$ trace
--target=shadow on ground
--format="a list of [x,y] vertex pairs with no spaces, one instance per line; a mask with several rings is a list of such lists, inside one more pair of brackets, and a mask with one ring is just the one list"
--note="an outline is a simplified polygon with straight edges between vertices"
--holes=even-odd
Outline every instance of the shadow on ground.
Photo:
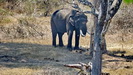
[[133,55],[125,55],[126,53],[126,51],[121,51],[117,50],[119,51],[109,51],[106,53],[110,56],[123,58],[127,60],[133,60]]
[[[53,67],[57,67],[63,69],[69,69],[63,66],[65,64],[73,64],[81,62],[85,63],[89,62],[90,58],[88,54],[82,53],[72,52],[68,50],[64,47],[63,48],[57,47],[56,48],[49,45],[30,44],[24,43],[0,43],[0,65],[1,67],[14,68],[25,67],[32,68],[36,68]],[[71,70],[70,67],[69,70]]]

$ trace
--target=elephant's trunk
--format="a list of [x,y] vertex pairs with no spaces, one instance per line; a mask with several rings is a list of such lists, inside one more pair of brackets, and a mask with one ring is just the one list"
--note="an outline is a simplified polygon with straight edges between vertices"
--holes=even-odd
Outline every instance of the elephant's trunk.
[[80,29],[80,33],[82,37],[85,37],[87,32],[87,28],[85,24],[82,24],[81,28]]
[[80,33],[82,37],[85,37],[87,35],[83,34],[82,30],[80,30],[80,32]]

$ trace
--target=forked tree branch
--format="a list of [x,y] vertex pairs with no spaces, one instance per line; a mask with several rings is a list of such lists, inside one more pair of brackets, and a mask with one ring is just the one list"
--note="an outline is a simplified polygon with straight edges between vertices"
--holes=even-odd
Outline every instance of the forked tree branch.
[[103,38],[105,36],[106,32],[107,32],[111,22],[111,20],[107,21],[109,22],[104,23],[103,30],[102,29],[102,34],[101,34]]
[[122,2],[122,0],[114,0],[112,4],[111,5],[110,7],[109,5],[110,9],[109,7],[107,12],[108,12],[107,16],[108,15],[106,19],[106,21],[107,21],[113,18],[116,13],[120,7],[120,6]]
[[72,3],[66,0],[65,1],[65,2],[72,5],[72,7],[80,11],[82,11],[80,7],[77,5],[79,4],[77,4],[73,1]]
[[111,20],[119,9],[122,2],[122,0],[109,0],[108,3],[108,7],[107,11],[108,9],[106,19],[104,22],[105,22],[104,25],[102,32],[101,36],[102,34],[102,37],[104,37],[109,27]]
[[91,9],[91,11],[83,11],[86,13],[91,14],[97,17],[98,15],[96,12],[96,10],[92,3],[87,0],[78,0],[78,2],[82,4],[90,7]]
[[113,18],[113,17],[116,13],[120,7],[120,6],[122,2],[122,0],[117,0],[116,4],[113,6],[110,7],[112,8],[108,11],[109,13],[111,18]]
[[106,19],[107,13],[107,9],[108,1],[106,0],[102,0],[99,8],[98,21],[99,24],[104,22]]
[[90,7],[90,8],[94,8],[94,7],[91,2],[90,2],[87,0],[78,0],[78,2],[84,5],[86,5]]
[[98,14],[94,12],[90,11],[84,11],[84,13],[91,14],[97,17],[98,17]]
[[87,14],[91,14],[97,17],[98,17],[98,12],[95,11],[95,8],[92,4],[92,3],[86,0],[78,0],[78,2],[82,4],[90,7],[91,9],[91,11],[86,11],[80,10],[82,9],[78,6],[79,5],[75,3],[74,0],[73,1],[72,3],[70,3],[70,2],[65,0],[65,2],[72,5],[73,8],[78,9],[78,10],[83,12]]
[[111,4],[114,4],[114,0],[108,0],[108,6],[109,8],[113,5]]

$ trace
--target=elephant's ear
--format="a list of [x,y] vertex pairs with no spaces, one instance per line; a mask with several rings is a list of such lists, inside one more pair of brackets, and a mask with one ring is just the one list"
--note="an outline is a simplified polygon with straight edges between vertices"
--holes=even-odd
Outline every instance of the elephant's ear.
[[70,15],[69,19],[69,23],[73,26],[75,26],[75,22],[72,15],[71,17]]
[[74,17],[76,15],[77,11],[76,10],[72,10],[69,16],[69,23],[73,26],[75,26],[75,22]]

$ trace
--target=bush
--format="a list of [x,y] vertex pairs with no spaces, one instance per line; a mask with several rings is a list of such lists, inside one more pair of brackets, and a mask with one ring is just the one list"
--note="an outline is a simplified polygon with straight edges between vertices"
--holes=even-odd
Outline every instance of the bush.
[[133,0],[124,0],[125,3],[133,3]]

